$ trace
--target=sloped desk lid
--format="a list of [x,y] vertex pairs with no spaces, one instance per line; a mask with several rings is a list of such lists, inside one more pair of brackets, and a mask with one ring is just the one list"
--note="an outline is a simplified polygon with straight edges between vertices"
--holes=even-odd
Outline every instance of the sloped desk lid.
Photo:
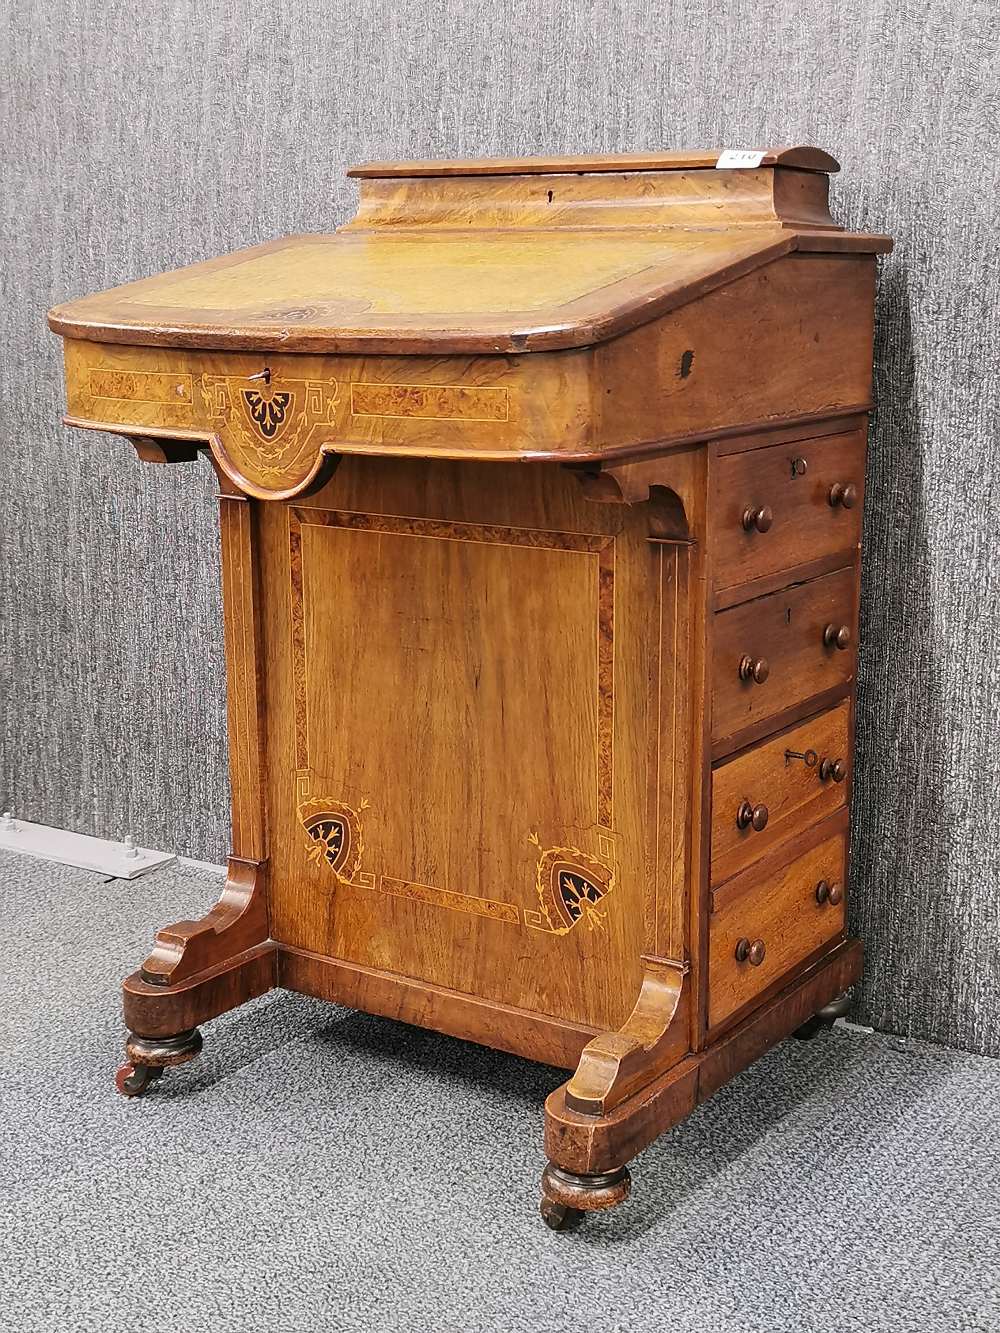
[[[338,234],[293,236],[57,306],[49,315],[50,327],[64,336],[123,343],[240,350],[269,349],[309,352],[511,352],[578,347],[611,338],[793,249],[878,250],[884,238],[852,236],[832,227],[820,230],[754,225],[689,226],[684,207],[658,208],[653,225],[585,226],[538,224],[527,199],[508,209],[509,225],[497,225],[498,199],[512,177],[527,179],[535,194],[549,179],[598,178],[611,206],[619,203],[607,182],[627,182],[634,198],[636,176],[644,172],[660,179],[683,168],[697,176],[700,193],[728,190],[734,173],[705,169],[706,154],[669,155],[658,158],[538,160],[529,170],[523,162],[378,164],[354,169],[364,188],[407,188],[440,198],[449,189],[466,188],[459,202],[468,213],[468,187],[491,202],[482,220],[469,211],[468,225],[455,226],[451,197],[431,220],[400,226],[395,215],[385,222],[375,209]],[[774,150],[813,157],[795,176],[837,169],[835,161],[817,150]],[[772,177],[774,169],[746,174]]]

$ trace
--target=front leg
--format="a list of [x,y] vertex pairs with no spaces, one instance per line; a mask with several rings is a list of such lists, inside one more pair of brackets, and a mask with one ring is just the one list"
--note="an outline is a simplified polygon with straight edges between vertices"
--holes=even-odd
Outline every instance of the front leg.
[[232,857],[220,901],[201,920],[180,922],[158,932],[151,956],[123,984],[124,1016],[130,1032],[126,1047],[127,1063],[117,1072],[116,1085],[125,1096],[140,1096],[165,1068],[191,1061],[203,1047],[198,1025],[266,992],[276,984],[276,950],[269,938],[265,864]]
[[642,1000],[620,1033],[600,1036],[585,1049],[576,1075],[547,1098],[545,1109],[545,1148],[551,1164],[544,1174],[542,1213],[549,1225],[562,1230],[576,1214],[614,1206],[628,1195],[627,1163],[661,1134],[677,1124],[730,1079],[828,1005],[839,1013],[843,1002],[837,1001],[860,977],[863,951],[859,941],[847,938],[799,973],[779,992],[698,1053],[683,1049],[682,1029],[674,1026],[686,1014],[683,990],[674,1019],[666,1026],[661,1043],[649,1049],[645,1081],[632,1077],[623,1100],[614,1101],[605,1112],[586,1113],[569,1105],[570,1092],[588,1059],[588,1051],[626,1033],[642,1006]]
[[672,960],[643,957],[644,972],[639,997],[629,1018],[619,1031],[600,1034],[585,1046],[574,1076],[547,1099],[545,1111],[545,1142],[549,1161],[542,1179],[542,1217],[552,1229],[566,1229],[587,1212],[611,1208],[629,1197],[630,1179],[626,1164],[635,1152],[629,1151],[627,1134],[612,1134],[613,1147],[609,1158],[607,1137],[593,1131],[621,1121],[626,1126],[632,1108],[642,1097],[642,1091],[684,1060],[690,1049],[690,989],[687,964]]

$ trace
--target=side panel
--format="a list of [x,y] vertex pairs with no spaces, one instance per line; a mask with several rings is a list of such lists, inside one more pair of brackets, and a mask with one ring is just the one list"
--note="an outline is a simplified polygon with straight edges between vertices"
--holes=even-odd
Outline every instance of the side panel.
[[868,404],[871,394],[875,261],[873,257],[791,254],[709,293],[693,303],[594,349],[595,447],[601,448],[697,435],[784,418],[825,415]]
[[686,608],[673,554],[649,543],[646,508],[589,503],[575,478],[554,466],[497,470],[487,465],[346,459],[327,487],[306,502],[259,509],[265,609],[268,770],[273,935],[280,943],[597,1028],[618,1027],[635,1003],[651,918],[676,923],[687,810],[668,752],[660,768],[660,737],[686,736],[684,695],[656,683],[662,635],[672,634],[677,593]]

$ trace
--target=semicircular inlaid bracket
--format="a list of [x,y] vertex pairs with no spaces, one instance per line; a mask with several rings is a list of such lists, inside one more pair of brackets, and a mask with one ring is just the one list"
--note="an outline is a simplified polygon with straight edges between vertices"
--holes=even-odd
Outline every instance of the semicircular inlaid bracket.
[[209,443],[217,467],[244,493],[257,499],[282,501],[306,495],[327,482],[339,460],[334,446],[320,438],[333,422],[341,387],[337,380],[291,378],[266,372],[266,377],[253,383],[243,376],[202,374],[198,382],[205,413],[213,429]]
[[201,451],[209,454],[225,491],[263,500],[285,501],[307,496],[327,483],[341,459],[336,444],[329,439],[342,386],[333,378],[292,378],[266,370],[260,377],[203,373],[195,378],[189,410],[195,414],[191,426],[114,422],[67,416],[64,423],[119,435],[131,441],[141,461],[163,464],[193,461]]

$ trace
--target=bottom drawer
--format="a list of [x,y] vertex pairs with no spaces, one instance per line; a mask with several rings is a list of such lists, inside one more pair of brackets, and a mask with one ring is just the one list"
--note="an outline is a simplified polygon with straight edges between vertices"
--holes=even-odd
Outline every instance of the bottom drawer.
[[836,820],[829,835],[785,865],[775,864],[777,858],[768,858],[713,892],[709,945],[708,1025],[713,1029],[755,998],[797,965],[843,932],[845,913],[846,821]]

